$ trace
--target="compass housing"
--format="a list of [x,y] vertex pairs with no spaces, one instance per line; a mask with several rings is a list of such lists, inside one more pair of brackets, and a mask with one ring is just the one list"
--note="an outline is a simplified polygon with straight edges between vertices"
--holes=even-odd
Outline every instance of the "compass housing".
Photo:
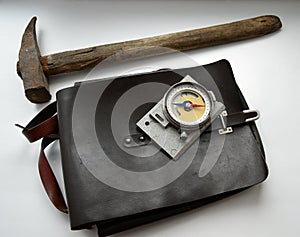
[[139,120],[136,124],[149,138],[166,152],[172,159],[177,160],[196,140],[212,123],[225,109],[224,104],[216,100],[213,92],[208,90],[201,85],[189,75],[186,75],[181,81],[171,86],[165,93],[163,98],[148,112]]
[[163,113],[170,123],[179,128],[186,130],[192,130],[197,129],[207,122],[210,118],[210,114],[212,110],[214,105],[212,96],[210,92],[204,87],[197,83],[187,81],[183,81],[175,84],[165,93],[163,100]]

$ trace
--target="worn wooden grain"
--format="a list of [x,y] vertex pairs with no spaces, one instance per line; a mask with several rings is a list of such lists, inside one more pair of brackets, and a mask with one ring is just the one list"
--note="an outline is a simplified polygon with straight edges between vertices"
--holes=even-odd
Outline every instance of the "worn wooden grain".
[[45,74],[49,75],[77,71],[92,67],[110,56],[112,61],[125,60],[133,60],[171,52],[169,48],[174,50],[183,51],[229,43],[259,37],[274,32],[281,28],[281,21],[277,16],[268,15],[221,25],[204,28],[168,34],[130,41],[99,46],[53,54],[47,56],[41,57],[42,66]]

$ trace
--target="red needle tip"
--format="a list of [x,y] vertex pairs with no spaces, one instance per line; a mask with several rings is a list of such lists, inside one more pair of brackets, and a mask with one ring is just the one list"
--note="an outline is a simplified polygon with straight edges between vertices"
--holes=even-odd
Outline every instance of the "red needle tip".
[[193,104],[191,104],[192,109],[193,108],[198,107],[205,107],[205,105]]

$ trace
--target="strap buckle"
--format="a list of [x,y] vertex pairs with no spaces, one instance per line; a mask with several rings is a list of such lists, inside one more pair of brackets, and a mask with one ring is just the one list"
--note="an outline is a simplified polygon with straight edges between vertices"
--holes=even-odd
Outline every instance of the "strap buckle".
[[[260,118],[260,114],[258,110],[243,110],[242,112],[234,114],[228,115],[227,111],[225,109],[219,116],[221,123],[222,128],[218,130],[219,134],[221,135],[231,133],[233,132],[233,130],[231,126],[226,126],[229,124],[225,122],[225,117],[228,117],[227,120],[228,123],[228,119],[232,120],[232,116],[235,116],[239,114],[240,118],[242,114],[242,120],[239,121],[242,122],[244,121],[245,123],[252,122]],[[230,125],[234,124],[237,122],[233,123],[232,122],[229,122]]]
[[218,130],[219,134],[222,135],[230,133],[234,132],[233,131],[232,127],[227,127],[226,123],[224,118],[228,116],[228,114],[226,110],[224,110],[219,116],[221,122],[222,128]]
[[251,122],[259,119],[260,117],[260,112],[257,110],[243,110],[243,113],[246,114],[255,114],[254,116],[246,118],[245,120],[246,124],[247,122]]

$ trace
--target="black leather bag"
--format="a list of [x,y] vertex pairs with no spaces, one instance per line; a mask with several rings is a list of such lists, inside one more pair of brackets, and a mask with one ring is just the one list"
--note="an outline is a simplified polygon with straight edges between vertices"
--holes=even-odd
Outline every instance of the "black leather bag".
[[[263,147],[255,122],[248,118],[248,106],[235,81],[230,64],[225,59],[205,66],[173,70],[161,70],[150,73],[78,83],[74,87],[63,89],[57,93],[57,104],[52,105],[52,110],[58,109],[57,118],[67,201],[72,229],[77,230],[97,225],[99,236],[106,236],[169,216],[183,212],[242,191],[265,180],[268,174]],[[136,127],[136,122],[159,101],[170,86],[179,81],[188,74],[207,88],[213,91],[218,100],[223,102],[228,114],[239,115],[239,121],[230,121],[233,132],[221,136],[217,130],[209,128],[183,155],[178,161],[172,160],[151,141],[141,146],[127,148],[121,145],[128,135],[146,136]],[[55,139],[53,134],[44,138],[42,149]],[[24,134],[37,124],[36,120],[24,129]],[[43,163],[40,167],[40,173],[45,173]],[[43,183],[47,186],[47,180],[41,175]],[[43,161],[46,156],[41,151]],[[54,195],[61,196],[56,190]]]

